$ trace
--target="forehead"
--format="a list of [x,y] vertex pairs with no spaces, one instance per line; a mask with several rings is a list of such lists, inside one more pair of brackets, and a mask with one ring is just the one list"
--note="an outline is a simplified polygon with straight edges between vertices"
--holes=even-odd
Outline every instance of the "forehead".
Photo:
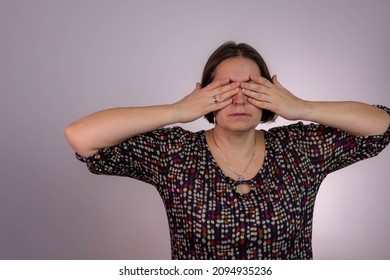
[[248,58],[240,57],[233,57],[227,59],[223,61],[216,67],[215,71],[214,80],[216,80],[224,78],[228,78],[232,81],[248,81],[251,74],[257,74],[257,75],[261,74],[258,66],[256,62]]

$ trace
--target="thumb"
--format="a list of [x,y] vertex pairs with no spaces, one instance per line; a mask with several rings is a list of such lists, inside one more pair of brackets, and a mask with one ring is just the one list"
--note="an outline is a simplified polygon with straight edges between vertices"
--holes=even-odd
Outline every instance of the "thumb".
[[273,75],[272,80],[273,84],[277,85],[278,86],[282,86],[277,79],[277,75]]
[[197,93],[201,88],[201,84],[198,82],[197,82],[194,89],[193,89],[192,93]]

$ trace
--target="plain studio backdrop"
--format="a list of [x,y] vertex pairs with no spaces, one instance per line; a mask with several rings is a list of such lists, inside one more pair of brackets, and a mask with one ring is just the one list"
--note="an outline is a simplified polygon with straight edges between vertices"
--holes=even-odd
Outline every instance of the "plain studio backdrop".
[[[151,105],[175,102],[193,90],[208,57],[219,45],[229,40],[248,43],[258,49],[269,65],[272,74],[277,74],[281,83],[301,98],[312,100],[354,100],[390,106],[389,90],[390,86],[390,1],[380,0],[354,1],[268,0],[238,1],[197,1],[53,0],[0,0],[0,179],[0,259],[170,259],[169,231],[162,201],[153,186],[127,178],[93,175],[76,159],[64,136],[64,128],[74,120],[96,111],[110,107]],[[329,175],[322,185],[315,206],[313,245],[315,259],[390,259],[390,188],[389,184],[390,148],[381,154]],[[194,131],[211,128],[203,118],[183,127]],[[280,118],[273,126],[287,123]],[[262,125],[267,130],[272,125]]]

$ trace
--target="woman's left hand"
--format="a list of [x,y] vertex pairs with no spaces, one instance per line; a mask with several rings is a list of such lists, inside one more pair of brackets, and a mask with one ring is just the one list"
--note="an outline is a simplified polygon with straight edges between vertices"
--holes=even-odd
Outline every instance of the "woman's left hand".
[[273,77],[271,82],[265,78],[258,75],[250,75],[250,82],[242,82],[240,86],[242,89],[242,93],[248,97],[248,102],[253,105],[261,109],[267,109],[288,120],[297,120],[302,119],[305,109],[305,101],[297,97],[279,83],[275,74]]

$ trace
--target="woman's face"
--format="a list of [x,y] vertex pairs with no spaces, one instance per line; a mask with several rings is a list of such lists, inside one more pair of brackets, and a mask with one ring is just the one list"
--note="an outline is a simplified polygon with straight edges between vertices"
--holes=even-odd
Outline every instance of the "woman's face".
[[[248,103],[247,98],[240,90],[233,98],[233,102],[225,108],[215,112],[216,125],[234,131],[244,131],[255,128],[260,123],[262,115],[262,110]],[[251,74],[261,75],[260,70],[256,62],[250,59],[238,56],[226,59],[219,64],[216,69],[215,72],[214,80],[225,78],[229,78],[231,81],[248,82]]]

